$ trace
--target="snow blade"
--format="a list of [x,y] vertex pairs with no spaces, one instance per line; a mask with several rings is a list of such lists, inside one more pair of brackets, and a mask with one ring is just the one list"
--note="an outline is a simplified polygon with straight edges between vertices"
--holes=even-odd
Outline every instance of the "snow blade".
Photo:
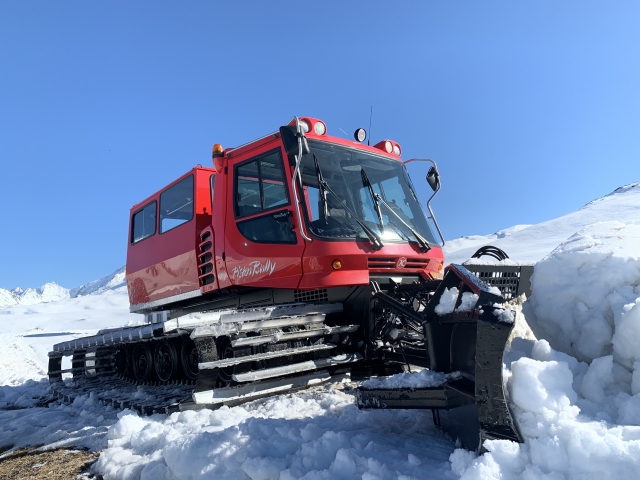
[[[428,408],[434,411],[434,423],[450,433],[453,438],[459,438],[467,449],[482,451],[483,442],[488,439],[500,439],[522,442],[522,437],[511,415],[503,388],[502,362],[504,349],[510,333],[515,323],[515,312],[502,308],[503,298],[497,290],[483,282],[461,265],[450,265],[440,285],[422,313],[426,354],[429,370],[446,374],[440,383],[429,382],[429,386],[414,388],[398,388],[398,382],[388,388],[381,382],[376,383],[375,387],[363,386],[358,389],[358,403],[361,408]],[[439,309],[440,313],[435,312],[445,294],[450,295],[455,292],[457,288],[457,299],[451,311]],[[469,298],[476,299],[475,305],[469,303]]]

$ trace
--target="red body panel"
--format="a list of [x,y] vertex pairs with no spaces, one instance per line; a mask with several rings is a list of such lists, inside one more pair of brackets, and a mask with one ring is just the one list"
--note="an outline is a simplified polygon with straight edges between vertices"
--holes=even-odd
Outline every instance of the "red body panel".
[[[194,175],[195,197],[194,201],[195,215],[191,220],[163,234],[157,233],[133,245],[129,240],[126,274],[131,306],[160,301],[182,294],[203,294],[233,286],[296,289],[311,289],[368,284],[370,274],[416,274],[426,279],[437,278],[444,262],[442,248],[434,247],[426,254],[410,244],[386,243],[382,249],[374,251],[368,241],[327,241],[316,239],[308,243],[301,237],[290,186],[294,168],[290,166],[278,134],[272,134],[242,147],[225,151],[224,158],[216,158],[216,169],[197,167],[131,209],[131,216],[154,200],[160,204],[161,193],[190,175]],[[275,212],[288,211],[293,221],[296,243],[257,243],[246,238],[240,231],[236,223],[264,215],[265,211],[236,219],[234,209],[234,165],[280,147],[286,177],[284,181],[289,198],[289,203],[271,210]],[[336,137],[318,136],[311,130],[306,136],[361,149],[401,161],[399,157],[383,150]],[[202,267],[208,258],[213,267],[213,280],[204,285],[203,279],[206,273]],[[342,266],[337,270],[332,267],[336,259]],[[303,207],[309,208],[308,199],[303,196]],[[211,176],[215,174],[215,185],[212,193]],[[130,221],[129,239],[132,237]]]

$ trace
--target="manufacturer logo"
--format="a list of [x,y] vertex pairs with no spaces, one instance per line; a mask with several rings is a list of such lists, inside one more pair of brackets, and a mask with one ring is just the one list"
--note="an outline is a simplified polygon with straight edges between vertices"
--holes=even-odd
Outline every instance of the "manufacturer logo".
[[396,268],[404,268],[405,266],[407,261],[406,257],[401,257],[397,260],[396,264]]
[[263,263],[259,261],[252,261],[249,265],[241,266],[237,266],[232,269],[232,277],[237,280],[246,277],[250,277],[266,273],[268,277],[273,273],[276,267],[276,263],[269,260]]

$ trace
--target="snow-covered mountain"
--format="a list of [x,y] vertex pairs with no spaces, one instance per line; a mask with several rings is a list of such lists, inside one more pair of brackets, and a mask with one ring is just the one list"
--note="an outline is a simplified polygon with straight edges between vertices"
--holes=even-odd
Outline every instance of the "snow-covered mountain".
[[16,288],[12,290],[8,290],[0,288],[0,307],[12,305],[31,305],[39,303],[56,301],[68,298],[70,298],[70,291],[54,282],[49,282],[36,289],[32,288],[28,288],[24,290],[20,288]]
[[124,266],[111,274],[82,286],[73,289],[69,292],[71,298],[75,298],[79,296],[83,296],[91,294],[98,294],[108,290],[114,290],[125,285],[125,273],[126,267]]
[[32,305],[57,301],[84,295],[100,293],[109,289],[114,289],[124,285],[125,279],[125,267],[123,266],[115,272],[100,279],[91,282],[87,284],[70,290],[63,287],[54,282],[49,282],[36,289],[31,288],[23,289],[18,287],[11,290],[0,288],[0,307],[19,305]]
[[539,261],[572,235],[589,225],[600,221],[617,220],[623,222],[640,220],[640,181],[619,188],[607,195],[591,202],[581,208],[561,217],[534,225],[517,225],[487,236],[467,236],[446,242],[444,249],[445,256],[447,263],[462,263],[470,258],[480,246],[493,245],[505,251],[511,260],[524,263],[534,263]]

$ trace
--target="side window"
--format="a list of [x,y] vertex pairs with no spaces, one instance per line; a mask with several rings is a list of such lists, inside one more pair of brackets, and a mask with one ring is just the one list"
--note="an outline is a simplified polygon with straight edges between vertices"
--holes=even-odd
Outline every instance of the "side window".
[[237,216],[245,216],[262,211],[261,204],[261,200],[258,159],[254,161],[238,166],[236,170],[237,186],[237,193],[236,197],[237,205]]
[[254,214],[289,204],[284,178],[282,162],[279,149],[237,166],[235,170],[236,184],[235,212],[238,217]]
[[194,204],[194,178],[191,174],[190,176],[177,183],[162,193],[160,197],[160,234],[164,233],[180,225],[189,221],[193,218]]
[[132,234],[131,243],[136,243],[155,234],[156,230],[156,210],[157,202],[153,201],[142,209],[134,214],[132,218]]

